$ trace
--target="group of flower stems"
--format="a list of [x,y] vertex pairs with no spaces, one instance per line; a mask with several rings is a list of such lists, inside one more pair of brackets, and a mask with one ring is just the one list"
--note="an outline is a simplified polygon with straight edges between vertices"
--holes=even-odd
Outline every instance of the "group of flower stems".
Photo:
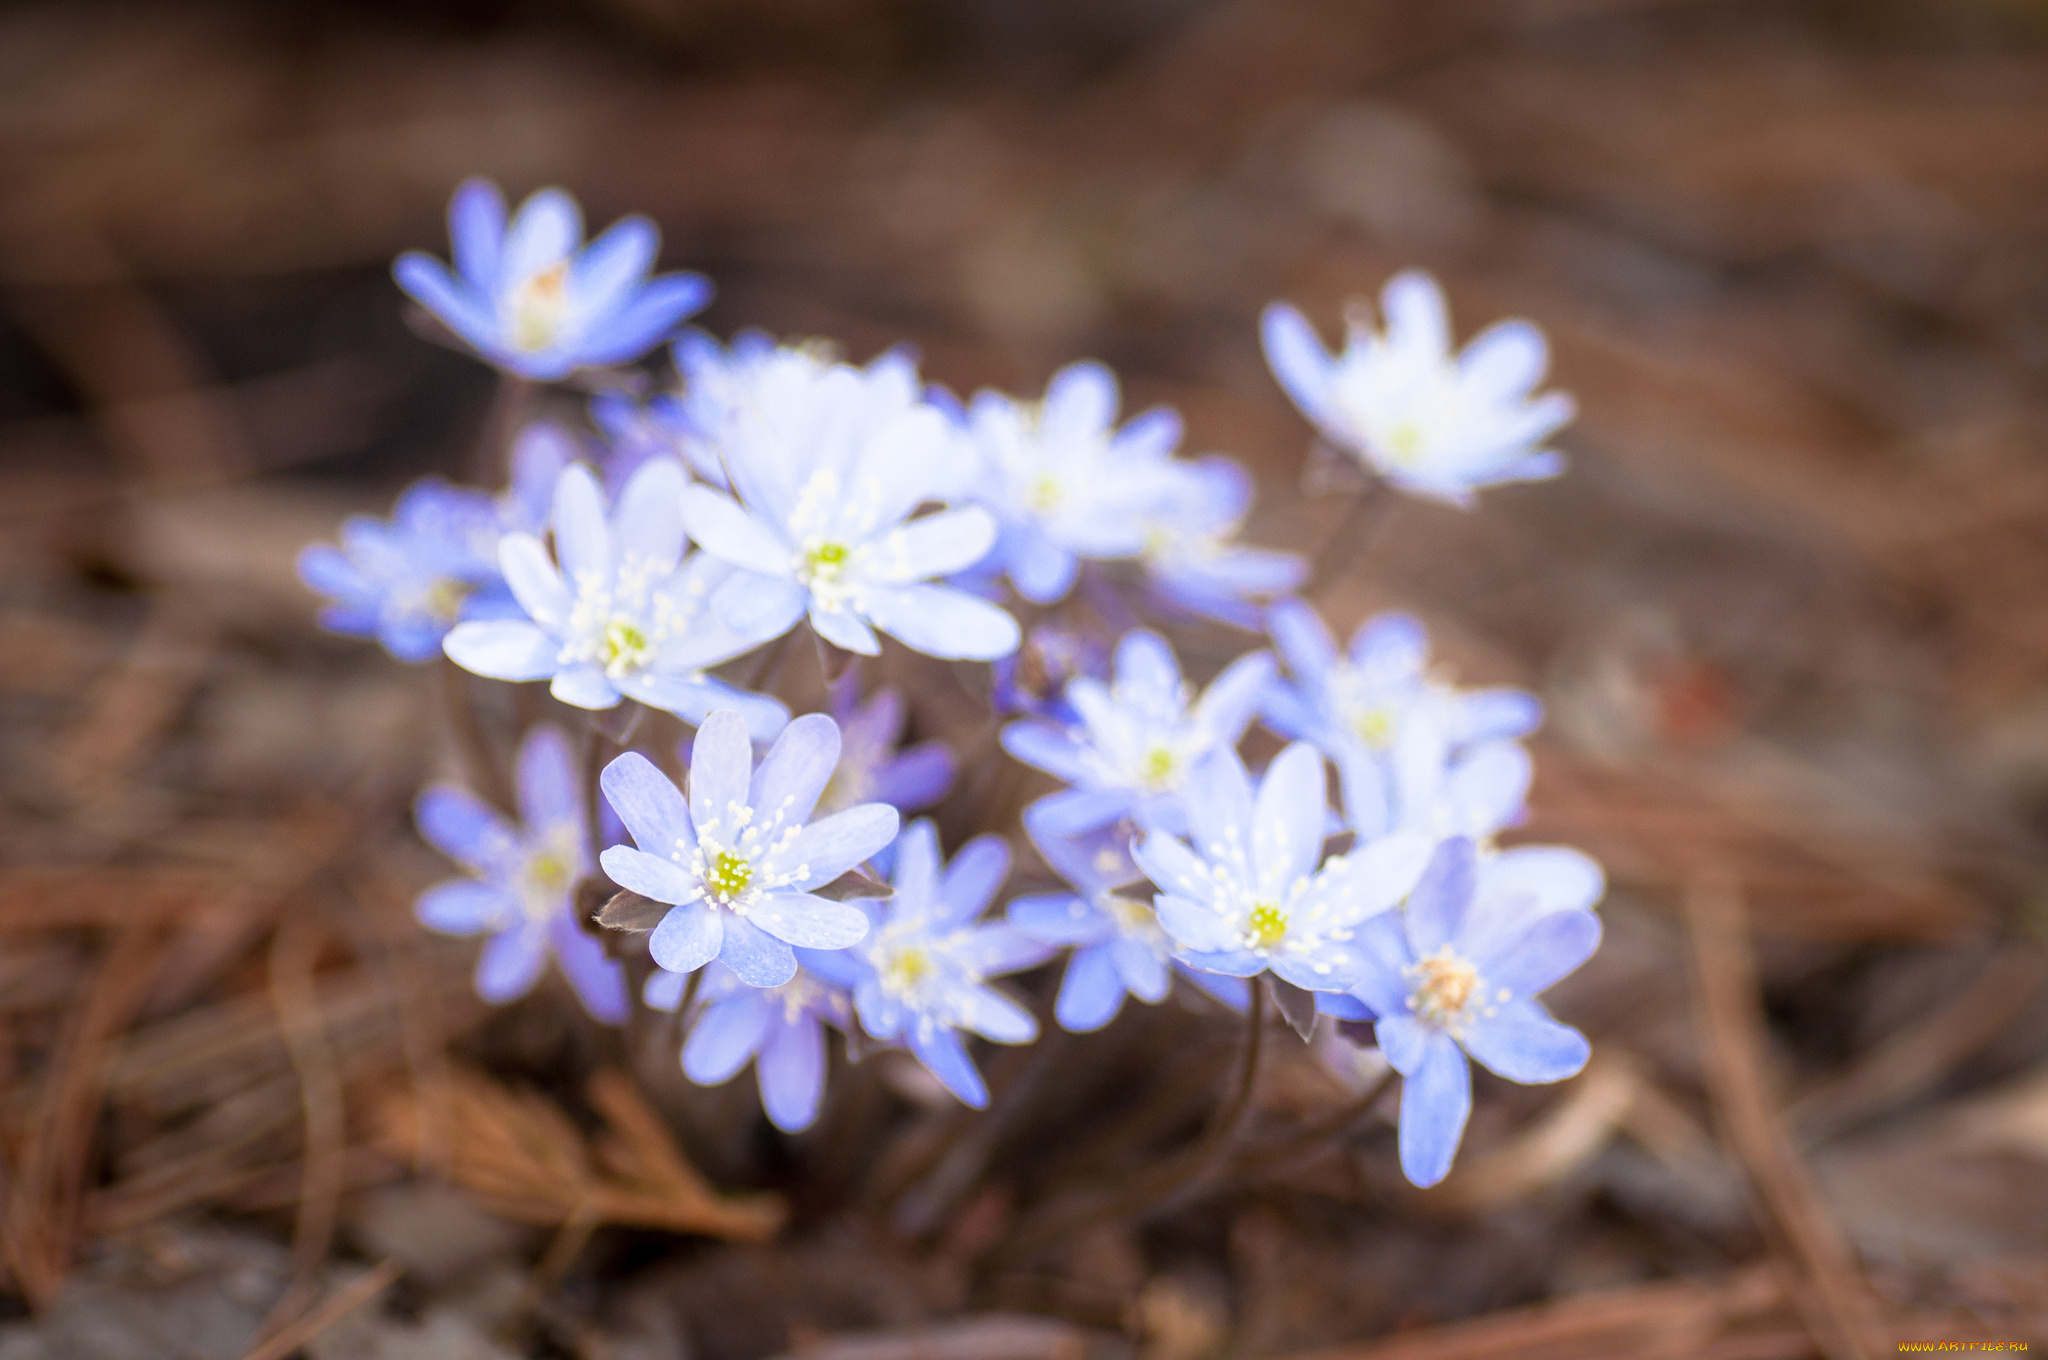
[[[548,683],[549,715],[517,734],[487,732],[471,707],[453,709],[458,745],[517,747],[505,794],[437,784],[417,798],[419,832],[465,871],[419,896],[418,919],[435,932],[483,937],[474,982],[493,1004],[524,997],[553,962],[595,1021],[621,1024],[636,1004],[682,1014],[681,1068],[695,1083],[723,1083],[752,1063],[767,1119],[794,1134],[819,1116],[832,1032],[861,1037],[848,1056],[902,1049],[966,1105],[989,1103],[974,1046],[1033,1043],[1042,1021],[1004,979],[1061,962],[1051,1020],[1071,1032],[1102,1030],[1128,1001],[1230,1008],[1248,1016],[1245,1061],[1205,1137],[1118,1196],[1158,1202],[1211,1175],[1250,1107],[1270,1009],[1370,1103],[1398,1073],[1400,1165],[1421,1186],[1448,1174],[1472,1103],[1469,1058],[1512,1082],[1557,1082],[1584,1066],[1588,1044],[1536,998],[1597,948],[1602,870],[1576,849],[1497,843],[1523,816],[1538,700],[1514,688],[1460,688],[1431,666],[1422,624],[1401,612],[1368,618],[1342,647],[1308,601],[1305,558],[1241,543],[1252,481],[1230,458],[1181,456],[1182,420],[1163,406],[1120,421],[1116,378],[1092,361],[1059,369],[1037,401],[985,390],[966,400],[923,380],[907,347],[855,366],[830,345],[743,332],[727,344],[683,325],[712,291],[694,274],[650,275],[659,236],[645,219],[625,218],[586,245],[577,204],[559,189],[536,192],[510,216],[496,187],[473,180],[450,205],[453,267],[415,251],[393,270],[428,327],[576,417],[508,423],[501,489],[416,482],[386,520],[356,516],[299,562],[333,632],[375,638],[399,661],[447,660],[485,682]],[[1528,322],[1499,322],[1456,351],[1441,290],[1411,271],[1349,314],[1345,347],[1332,355],[1298,311],[1275,303],[1262,320],[1267,359],[1329,456],[1356,462],[1363,491],[1320,557],[1326,575],[1356,563],[1356,538],[1403,495],[1470,509],[1482,487],[1556,477],[1564,459],[1542,443],[1572,417],[1568,396],[1540,392],[1547,346]],[[925,812],[949,795],[966,754],[939,740],[900,744],[925,695],[862,685],[884,641],[936,659],[987,717],[977,761],[1010,759],[1057,782],[1009,827],[947,847]],[[1197,692],[1160,629],[1196,625],[1250,641]],[[793,715],[774,683],[808,633],[830,681],[821,711]],[[633,746],[643,711],[664,711],[695,732],[673,750]],[[1031,854],[1059,892],[1005,893],[1016,854]],[[1286,744],[1255,773],[1239,752],[1255,721]]]

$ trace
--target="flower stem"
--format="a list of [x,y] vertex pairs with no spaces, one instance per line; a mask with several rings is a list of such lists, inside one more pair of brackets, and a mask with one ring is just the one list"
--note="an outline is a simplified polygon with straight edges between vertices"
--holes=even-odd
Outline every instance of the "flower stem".
[[1357,493],[1339,523],[1324,542],[1314,561],[1308,594],[1319,595],[1350,573],[1390,516],[1400,497],[1386,478],[1376,477]]
[[1067,1215],[1047,1219],[1035,1228],[1027,1222],[1002,1253],[1009,1260],[1021,1259],[1054,1242],[1073,1237],[1098,1224],[1128,1217],[1142,1220],[1183,1202],[1203,1186],[1218,1168],[1250,1112],[1257,1083],[1265,1029],[1267,992],[1263,976],[1251,978],[1244,1054],[1231,1095],[1197,1145],[1153,1169],[1153,1174],[1133,1177],[1122,1193]]
[[451,730],[456,742],[458,758],[471,790],[502,811],[512,811],[516,804],[509,773],[493,751],[479,721],[473,705],[468,673],[444,655],[436,659],[436,669],[443,692]]

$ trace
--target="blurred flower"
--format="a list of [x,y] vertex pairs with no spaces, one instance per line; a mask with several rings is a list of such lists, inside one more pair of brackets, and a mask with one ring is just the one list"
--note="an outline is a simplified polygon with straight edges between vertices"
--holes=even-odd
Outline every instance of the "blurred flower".
[[1079,720],[1064,698],[1065,685],[1072,679],[1081,676],[1100,677],[1107,674],[1109,658],[1105,646],[1090,634],[1050,624],[1040,624],[1030,629],[1017,651],[994,662],[991,703],[1000,714],[1028,714],[1064,724]]
[[1154,902],[1160,924],[1178,947],[1177,956],[1198,969],[1245,978],[1270,970],[1286,982],[1313,991],[1344,991],[1356,984],[1360,960],[1353,940],[1362,921],[1395,905],[1413,888],[1429,857],[1431,842],[1404,833],[1361,844],[1348,854],[1321,859],[1327,819],[1325,766],[1319,753],[1306,743],[1294,743],[1277,756],[1255,792],[1235,751],[1221,748],[1202,761],[1186,797],[1193,845],[1155,831],[1133,847],[1133,856],[1160,891]]
[[[504,532],[545,533],[553,496],[561,474],[580,456],[575,439],[559,426],[545,420],[532,422],[521,429],[512,443],[510,486],[498,497],[499,527]],[[495,567],[496,547],[494,542],[490,556]]]
[[1371,919],[1358,933],[1357,952],[1363,961],[1353,993],[1373,1014],[1376,1040],[1390,1063],[1406,1078],[1399,1119],[1399,1151],[1404,1172],[1416,1185],[1434,1185],[1448,1173],[1471,1107],[1468,1055],[1498,1075],[1522,1083],[1554,1083],[1581,1070],[1590,1052],[1583,1034],[1554,1020],[1534,996],[1589,959],[1601,939],[1600,919],[1589,910],[1567,909],[1531,916],[1520,899],[1480,894],[1476,849],[1468,839],[1456,838],[1442,843],[1403,911]]
[[1037,1024],[1029,1011],[987,984],[986,979],[1035,967],[1052,951],[1006,924],[979,922],[1008,873],[1009,851],[1000,836],[985,835],[966,843],[942,873],[937,833],[928,819],[906,827],[896,851],[893,898],[854,902],[874,923],[866,941],[845,956],[841,966],[851,966],[856,1010],[864,1030],[877,1039],[902,1042],[959,1100],[980,1109],[988,1104],[988,1092],[964,1045],[961,1029],[1007,1045],[1029,1043],[1037,1037]]
[[450,202],[449,223],[455,270],[421,251],[402,254],[392,270],[398,285],[494,365],[524,378],[554,381],[580,367],[624,363],[637,359],[710,299],[711,285],[699,275],[683,273],[647,278],[659,247],[659,231],[644,216],[625,217],[586,247],[577,201],[559,189],[543,189],[527,199],[507,225],[503,196],[491,182],[475,178],[462,184]]
[[977,498],[995,513],[1002,529],[995,556],[1021,595],[1039,605],[1054,602],[1072,590],[1081,557],[1111,559],[1136,557],[1145,549],[1147,517],[1173,517],[1171,501],[1177,467],[1170,456],[1182,433],[1179,416],[1163,406],[1141,414],[1119,431],[1113,429],[1119,401],[1116,377],[1100,363],[1072,363],[1053,376],[1042,403],[1026,403],[989,390],[977,394],[968,411],[967,438],[982,463]]
[[877,629],[928,655],[990,660],[1015,650],[1020,635],[1013,619],[994,604],[928,579],[958,572],[987,554],[996,526],[986,511],[970,506],[909,519],[922,502],[945,498],[951,440],[944,416],[921,401],[908,359],[886,357],[862,371],[786,347],[765,358],[749,380],[752,396],[729,412],[719,436],[720,453],[739,501],[707,486],[690,486],[682,495],[688,533],[710,554],[744,570],[720,591],[716,607],[731,626],[751,636],[779,637],[807,614],[819,638],[856,653],[878,654]]
[[1019,896],[1008,904],[1007,921],[1023,934],[1047,946],[1072,948],[1054,1010],[1059,1024],[1072,1033],[1099,1030],[1115,1018],[1127,994],[1154,1005],[1169,994],[1172,967],[1225,1004],[1243,1009],[1246,988],[1237,978],[1198,972],[1173,960],[1173,946],[1149,903],[1120,895],[1119,890],[1144,881],[1144,875],[1130,855],[1128,834],[1119,828],[1070,839],[1035,835],[1032,839],[1046,862],[1078,892]]
[[1013,756],[1074,786],[1036,801],[1027,811],[1027,820],[1040,833],[1058,836],[1078,835],[1130,815],[1141,827],[1180,830],[1187,825],[1181,802],[1196,764],[1213,751],[1235,747],[1274,668],[1270,653],[1259,652],[1240,657],[1223,670],[1190,709],[1188,689],[1169,645],[1156,634],[1138,629],[1121,638],[1116,649],[1114,686],[1084,676],[1068,682],[1064,697],[1082,719],[1079,728],[1062,728],[1036,719],[1011,723],[1002,730],[1002,745]]
[[771,737],[787,719],[787,709],[769,697],[746,693],[704,674],[703,668],[752,650],[771,635],[735,633],[708,605],[713,590],[732,575],[731,567],[700,554],[685,558],[679,499],[686,479],[679,466],[666,458],[646,465],[629,482],[608,519],[597,481],[581,463],[565,470],[556,484],[552,521],[559,571],[536,534],[507,533],[498,552],[507,579],[527,618],[465,625],[449,633],[444,648],[455,662],[480,675],[513,682],[552,678],[551,693],[562,702],[588,709],[608,709],[626,697],[697,722],[713,709],[738,710],[756,737]]
[[443,638],[461,621],[516,618],[520,613],[501,577],[496,559],[501,509],[486,493],[428,478],[403,492],[388,523],[369,516],[352,516],[342,524],[339,548],[322,543],[307,547],[297,561],[303,583],[333,600],[319,620],[325,629],[349,636],[374,637],[398,660],[417,663],[430,659],[440,650]]
[[1495,835],[1522,820],[1533,771],[1532,760],[1518,742],[1490,740],[1453,757],[1434,720],[1424,715],[1410,723],[1387,760],[1370,753],[1350,752],[1337,762],[1341,778],[1347,824],[1362,837],[1370,839],[1400,830],[1426,835],[1432,842],[1463,835],[1487,847]]
[[837,725],[825,715],[806,715],[788,724],[755,770],[745,723],[729,709],[705,717],[693,742],[688,799],[642,755],[629,751],[604,768],[600,785],[638,847],[610,846],[600,857],[606,875],[629,891],[672,906],[650,936],[650,951],[659,967],[685,974],[718,957],[750,987],[777,987],[791,980],[798,966],[790,946],[842,950],[867,934],[868,920],[859,910],[812,894],[895,839],[898,823],[896,809],[871,802],[810,823],[811,812],[841,755]]
[[830,813],[868,801],[886,802],[905,814],[921,810],[942,798],[955,777],[956,765],[950,749],[943,741],[931,740],[898,752],[907,715],[901,695],[891,687],[879,690],[864,703],[857,702],[857,671],[851,669],[832,693],[832,708],[843,738],[840,760],[819,801],[820,810]]
[[[784,984],[767,988],[750,987],[723,963],[713,962],[705,967],[695,1001],[698,1008],[681,1054],[682,1068],[691,1081],[707,1086],[723,1084],[752,1059],[764,1111],[778,1128],[793,1134],[811,1126],[818,1114],[826,1070],[824,1025],[847,1029],[852,1014],[848,992],[801,968]],[[679,1008],[686,990],[688,975],[659,969],[646,982],[642,997],[651,1008],[673,1012]]]
[[1355,830],[1371,839],[1401,827],[1429,832],[1436,838],[1463,833],[1483,840],[1518,817],[1529,780],[1529,758],[1510,740],[1534,730],[1543,715],[1535,696],[1512,688],[1458,689],[1428,673],[1428,638],[1420,622],[1403,613],[1384,613],[1368,620],[1353,634],[1348,651],[1341,654],[1327,627],[1310,606],[1290,599],[1272,607],[1267,623],[1292,675],[1269,683],[1260,702],[1265,722],[1286,737],[1313,742],[1331,758],[1344,777],[1347,816]]
[[575,887],[592,869],[581,792],[567,742],[558,730],[544,726],[529,730],[518,752],[517,791],[522,822],[515,827],[465,790],[448,786],[429,787],[416,801],[416,821],[422,835],[440,851],[462,864],[474,877],[448,880],[429,889],[417,900],[416,915],[430,929],[453,935],[490,934],[478,962],[474,983],[481,998],[496,1005],[528,994],[552,954],[589,1014],[607,1024],[621,1024],[629,1011],[625,976],[619,964],[607,957],[600,941],[583,930],[574,910]]
[[1548,364],[1547,346],[1541,331],[1523,320],[1500,321],[1477,336],[1460,356],[1452,356],[1449,319],[1443,295],[1431,275],[1409,270],[1393,277],[1381,294],[1386,330],[1378,331],[1362,306],[1348,315],[1346,348],[1332,358],[1300,311],[1279,302],[1268,307],[1261,322],[1265,351],[1274,374],[1302,412],[1330,439],[1401,489],[1468,507],[1476,490],[1490,485],[1555,477],[1564,467],[1563,455],[1539,445],[1574,416],[1574,401],[1562,392],[1531,397]]
[[1248,629],[1259,628],[1263,612],[1254,601],[1288,594],[1302,584],[1308,574],[1307,560],[1295,554],[1245,546],[1234,542],[1254,497],[1250,478],[1234,460],[1214,456],[1177,466],[1170,493],[1147,508],[1142,519],[1144,561],[1155,589],[1170,601],[1204,616]]

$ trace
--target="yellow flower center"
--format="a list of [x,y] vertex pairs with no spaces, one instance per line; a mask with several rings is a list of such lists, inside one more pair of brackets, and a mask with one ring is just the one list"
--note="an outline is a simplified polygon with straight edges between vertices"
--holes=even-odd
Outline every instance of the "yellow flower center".
[[446,577],[437,580],[427,589],[422,600],[422,607],[429,616],[439,621],[452,624],[458,619],[461,607],[470,592],[470,587],[462,582]]
[[1147,752],[1143,762],[1141,778],[1148,788],[1162,791],[1170,786],[1178,771],[1178,759],[1173,751],[1163,746],[1155,746]]
[[1025,498],[1028,507],[1037,514],[1049,514],[1058,509],[1064,498],[1063,488],[1058,478],[1048,473],[1035,477],[1028,490]]
[[1471,1019],[1475,1001],[1481,992],[1481,981],[1475,966],[1453,953],[1447,944],[1405,971],[1419,980],[1408,1005],[1419,1018],[1455,1032]]
[[640,668],[648,659],[652,649],[647,633],[637,623],[625,618],[615,618],[606,624],[603,633],[601,660],[608,675],[615,677]]
[[1148,934],[1156,927],[1156,911],[1148,904],[1112,893],[1107,893],[1101,899],[1124,933],[1129,934]]
[[723,903],[729,904],[745,893],[751,881],[753,870],[751,861],[727,851],[719,851],[711,864],[708,883],[712,896]]
[[534,352],[546,349],[553,344],[567,309],[566,280],[569,264],[566,258],[535,272],[520,284],[511,301],[511,327],[513,344],[522,351]]
[[923,949],[913,945],[894,950],[879,972],[879,980],[884,989],[893,995],[906,996],[915,992],[932,971],[933,967],[930,955]]
[[1247,918],[1246,931],[1254,948],[1269,950],[1279,943],[1287,932],[1287,920],[1275,902],[1257,902]]
[[1391,745],[1395,726],[1395,713],[1389,705],[1378,705],[1356,713],[1352,718],[1351,725],[1354,735],[1367,746],[1376,749],[1385,749]]
[[1424,433],[1419,424],[1412,420],[1403,420],[1395,425],[1388,433],[1386,439],[1392,461],[1398,465],[1406,466],[1415,463],[1422,451]]

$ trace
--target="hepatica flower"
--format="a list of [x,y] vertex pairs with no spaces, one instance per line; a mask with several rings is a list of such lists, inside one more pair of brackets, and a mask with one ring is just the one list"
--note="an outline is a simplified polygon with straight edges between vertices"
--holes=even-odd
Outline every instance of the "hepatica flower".
[[1179,957],[1200,970],[1246,977],[1269,971],[1295,986],[1315,991],[1344,991],[1356,984],[1362,964],[1356,940],[1361,924],[1398,903],[1415,886],[1432,849],[1425,838],[1402,834],[1360,845],[1349,853],[1321,860],[1327,811],[1325,768],[1318,751],[1296,742],[1277,757],[1255,791],[1234,750],[1221,749],[1204,760],[1187,798],[1192,844],[1155,831],[1134,847],[1135,860],[1160,891],[1154,902],[1160,923],[1179,948]]
[[1223,1003],[1243,1009],[1246,988],[1237,979],[1193,970],[1173,959],[1174,943],[1160,926],[1152,904],[1120,892],[1143,882],[1145,877],[1130,854],[1128,836],[1114,829],[1077,838],[1033,837],[1042,857],[1076,892],[1018,896],[1007,906],[1008,923],[1025,935],[1047,946],[1072,948],[1054,1008],[1059,1025],[1072,1032],[1098,1031],[1114,1019],[1127,995],[1153,1005],[1167,997],[1175,969]]
[[945,742],[933,739],[899,751],[906,715],[902,696],[890,687],[878,691],[865,702],[857,702],[853,682],[858,672],[851,670],[833,694],[833,709],[843,740],[840,760],[819,801],[819,808],[829,813],[867,802],[884,802],[907,814],[935,804],[945,793],[955,777],[955,759]]
[[1245,546],[1234,541],[1253,500],[1251,478],[1229,458],[1211,457],[1178,466],[1171,492],[1148,507],[1142,517],[1143,541],[1142,556],[1153,587],[1169,600],[1202,615],[1249,629],[1259,627],[1262,611],[1256,602],[1287,594],[1300,586],[1308,573],[1307,560],[1295,554]]
[[420,921],[431,929],[454,935],[489,935],[476,967],[475,986],[481,998],[496,1005],[528,994],[552,955],[589,1014],[606,1024],[622,1023],[628,1011],[626,983],[621,966],[607,957],[600,942],[582,929],[574,910],[575,885],[592,869],[579,784],[566,739],[553,727],[536,727],[521,741],[517,783],[521,822],[515,827],[469,793],[447,785],[429,788],[418,799],[415,819],[424,838],[467,869],[472,877],[448,880],[423,892],[415,908]]
[[[725,1083],[752,1060],[764,1110],[776,1127],[793,1134],[811,1126],[818,1115],[826,1071],[825,1026],[846,1030],[851,1022],[851,1001],[847,990],[802,967],[786,982],[774,987],[751,987],[729,968],[715,962],[706,966],[696,998],[697,1011],[681,1054],[682,1068],[691,1081],[707,1086]],[[687,975],[658,969],[647,981],[642,995],[651,1008],[677,1011],[686,990]]]
[[875,923],[866,940],[849,952],[856,1010],[864,1030],[877,1039],[903,1043],[957,1098],[978,1109],[988,1105],[988,1092],[964,1045],[962,1030],[1004,1044],[1027,1044],[1037,1037],[1037,1022],[1027,1010],[988,984],[988,979],[1034,967],[1049,957],[1051,950],[1006,924],[980,921],[1007,874],[1010,854],[1000,836],[985,835],[968,842],[942,871],[937,833],[928,819],[907,827],[897,847],[892,899],[856,903]]
[[1011,755],[1065,781],[1073,787],[1039,800],[1026,812],[1032,826],[1043,834],[1075,836],[1129,815],[1141,826],[1186,827],[1182,802],[1197,764],[1214,751],[1235,747],[1272,672],[1272,658],[1264,651],[1237,658],[1193,704],[1171,648],[1157,634],[1137,629],[1118,641],[1112,686],[1085,676],[1069,681],[1064,694],[1081,723],[1067,728],[1028,719],[1004,727],[1001,743]]
[[825,950],[850,947],[867,935],[868,919],[860,910],[813,894],[894,840],[899,814],[884,803],[863,804],[813,822],[810,816],[840,756],[838,727],[825,715],[806,715],[788,725],[755,770],[745,722],[733,711],[719,711],[705,718],[694,739],[687,798],[643,756],[629,751],[604,768],[600,785],[635,844],[609,847],[600,858],[606,875],[625,888],[671,907],[651,934],[650,951],[660,967],[685,974],[719,958],[750,987],[778,987],[790,981],[798,967],[792,945]]
[[1353,993],[1374,1014],[1376,1040],[1391,1065],[1405,1077],[1399,1120],[1399,1149],[1403,1170],[1416,1185],[1434,1185],[1449,1172],[1472,1101],[1467,1055],[1499,1076],[1522,1083],[1551,1083],[1578,1073],[1588,1058],[1588,1044],[1579,1031],[1554,1021],[1535,996],[1590,958],[1601,938],[1600,920],[1591,910],[1567,909],[1531,916],[1523,898],[1480,894],[1477,855],[1470,840],[1444,841],[1403,910],[1368,921],[1356,944],[1363,963]]
[[1476,337],[1461,355],[1452,355],[1449,317],[1441,289],[1427,273],[1408,271],[1393,277],[1381,294],[1386,329],[1378,331],[1362,308],[1348,316],[1346,348],[1332,357],[1301,313],[1281,302],[1268,307],[1261,322],[1265,351],[1274,374],[1302,412],[1333,442],[1403,490],[1469,507],[1475,491],[1492,484],[1553,478],[1565,467],[1562,455],[1539,446],[1573,417],[1575,404],[1562,392],[1532,395],[1548,364],[1547,346],[1541,331],[1523,320],[1500,321]]
[[1431,724],[1449,753],[1455,754],[1476,743],[1526,735],[1540,724],[1543,709],[1533,695],[1511,688],[1457,689],[1430,674],[1427,635],[1419,621],[1404,613],[1385,613],[1369,619],[1355,632],[1346,651],[1340,652],[1326,625],[1310,606],[1290,599],[1272,607],[1267,623],[1292,676],[1270,682],[1260,702],[1265,721],[1285,737],[1311,741],[1339,763],[1356,754],[1389,762],[1406,731],[1420,720]]
[[369,516],[353,516],[342,525],[339,547],[320,543],[303,550],[297,563],[304,583],[333,600],[321,615],[321,626],[344,635],[376,638],[399,661],[428,661],[440,650],[443,638],[461,621],[516,617],[519,612],[501,578],[495,555],[500,534],[500,506],[485,493],[427,478],[402,493],[388,523]]
[[454,661],[477,674],[508,681],[551,679],[554,698],[593,711],[613,707],[624,697],[698,721],[717,707],[739,711],[756,737],[771,737],[787,719],[787,711],[773,699],[739,691],[703,673],[705,668],[749,651],[767,638],[735,632],[710,605],[713,590],[732,574],[729,566],[699,554],[686,559],[678,502],[686,480],[679,465],[666,458],[648,463],[630,480],[609,517],[595,477],[580,463],[563,472],[556,486],[552,519],[557,567],[537,535],[508,533],[499,547],[500,563],[526,619],[467,624],[450,633],[444,647]]
[[971,565],[987,553],[997,530],[986,510],[966,506],[911,519],[921,502],[942,497],[952,445],[944,416],[921,400],[907,362],[879,363],[860,371],[784,348],[770,358],[753,381],[753,398],[730,414],[719,440],[737,500],[707,486],[690,486],[682,499],[689,535],[709,553],[744,571],[720,593],[718,608],[732,626],[746,635],[778,636],[806,616],[821,639],[869,656],[879,652],[877,629],[930,656],[989,660],[1015,650],[1020,635],[1013,619],[994,604],[932,581]]
[[543,189],[526,200],[507,224],[504,200],[495,185],[481,179],[464,182],[450,203],[449,222],[455,269],[417,250],[398,257],[393,272],[399,285],[495,366],[527,379],[555,380],[580,367],[624,363],[638,358],[707,302],[712,289],[703,277],[684,273],[647,277],[660,245],[658,229],[644,217],[625,217],[586,246],[577,201],[559,189]]
[[1171,495],[1176,466],[1169,458],[1181,435],[1181,419],[1167,407],[1147,411],[1119,430],[1114,428],[1119,402],[1116,380],[1105,366],[1085,361],[1056,372],[1041,403],[1026,403],[989,390],[976,395],[968,411],[968,435],[983,467],[979,499],[996,511],[1002,525],[997,557],[1020,594],[1038,604],[1062,599],[1073,586],[1081,558],[1132,558],[1144,551],[1146,530],[1142,512]]

